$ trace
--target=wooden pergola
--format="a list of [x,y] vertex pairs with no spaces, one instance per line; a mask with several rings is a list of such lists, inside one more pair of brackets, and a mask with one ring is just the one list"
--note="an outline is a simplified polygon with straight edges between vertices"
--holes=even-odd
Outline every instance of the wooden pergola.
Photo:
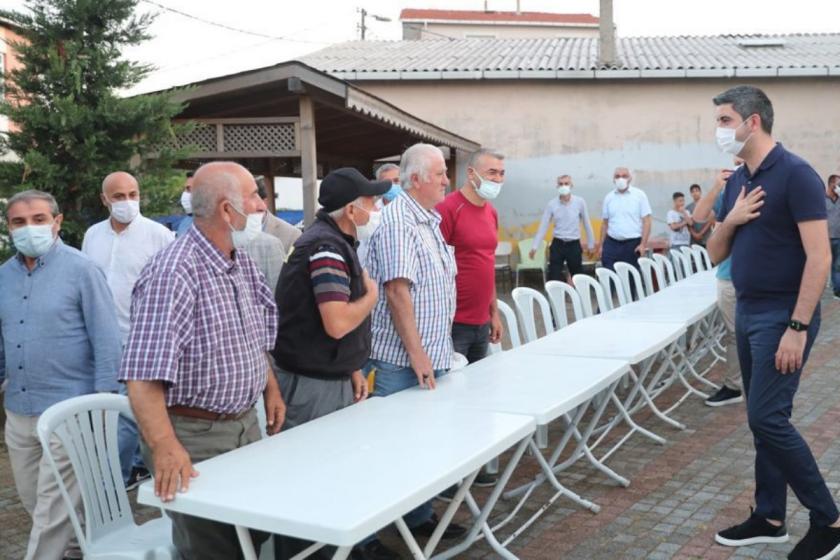
[[416,117],[383,100],[345,82],[296,61],[199,82],[173,90],[173,99],[187,103],[187,107],[176,119],[195,122],[192,132],[178,139],[179,144],[197,147],[191,158],[195,163],[222,159],[239,161],[254,173],[265,175],[269,201],[273,211],[275,175],[302,177],[305,224],[312,223],[317,207],[317,180],[336,168],[351,165],[370,176],[375,161],[399,155],[406,147],[421,141],[440,146],[445,153],[452,183],[458,160],[479,148],[479,144]]

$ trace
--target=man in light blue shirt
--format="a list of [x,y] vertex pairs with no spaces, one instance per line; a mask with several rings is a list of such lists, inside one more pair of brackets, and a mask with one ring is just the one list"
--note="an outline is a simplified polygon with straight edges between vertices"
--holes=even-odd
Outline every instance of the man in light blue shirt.
[[[32,527],[25,559],[58,559],[78,553],[70,543],[73,533],[65,505],[36,433],[37,419],[49,406],[76,396],[98,392],[116,392],[119,387],[117,376],[121,351],[120,334],[111,294],[104,276],[97,266],[79,251],[64,245],[58,236],[62,218],[54,198],[45,192],[30,190],[16,194],[9,200],[6,217],[17,254],[0,266],[0,380],[5,389],[5,439],[15,482],[22,504],[32,518]],[[72,498],[79,501],[79,493],[66,452],[56,439],[52,452]]]
[[603,202],[601,234],[602,238],[600,254],[604,268],[613,269],[615,262],[625,262],[638,267],[638,257],[644,256],[651,229],[651,208],[646,194],[641,190],[631,186],[632,176],[627,167],[617,167],[614,172],[614,189],[607,194]]

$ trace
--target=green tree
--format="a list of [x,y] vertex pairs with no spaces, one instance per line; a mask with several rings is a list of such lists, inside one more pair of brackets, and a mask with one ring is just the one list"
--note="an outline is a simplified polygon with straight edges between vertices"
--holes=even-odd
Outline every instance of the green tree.
[[141,43],[149,38],[148,29],[155,16],[136,12],[138,0],[28,0],[23,11],[0,11],[0,15],[18,26],[22,41],[14,45],[19,51],[22,67],[7,75],[5,84],[8,101],[0,102],[0,113],[8,116],[19,128],[0,141],[0,152],[13,151],[21,160],[0,166],[0,196],[31,188],[47,191],[55,196],[65,217],[62,235],[65,241],[79,247],[86,227],[107,215],[99,200],[102,179],[113,170],[128,170],[137,176],[142,189],[146,213],[168,211],[177,196],[179,171],[174,169],[175,163],[185,155],[174,140],[181,130],[170,120],[184,109],[183,105],[173,102],[168,93],[129,97],[121,96],[122,92],[138,83],[153,70],[152,66],[124,59],[123,48]]

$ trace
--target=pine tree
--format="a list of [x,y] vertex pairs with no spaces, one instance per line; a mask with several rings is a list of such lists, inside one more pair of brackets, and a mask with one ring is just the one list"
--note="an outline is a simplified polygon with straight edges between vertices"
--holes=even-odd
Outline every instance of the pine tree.
[[0,196],[31,188],[47,191],[55,196],[64,215],[62,238],[78,248],[87,227],[107,215],[99,200],[102,179],[114,170],[128,170],[140,179],[142,198],[158,207],[143,206],[146,213],[165,210],[177,197],[178,183],[173,165],[183,154],[173,147],[177,129],[170,120],[184,109],[166,94],[125,97],[121,93],[139,82],[153,70],[151,66],[127,60],[122,55],[123,48],[140,44],[149,38],[148,31],[154,15],[136,13],[138,0],[28,0],[24,12],[1,11],[0,15],[20,27],[21,42],[14,47],[19,50],[22,67],[6,76],[5,86],[9,100],[0,103],[0,114],[4,114],[19,127],[1,141],[0,152],[14,151],[21,161],[5,165],[0,173]]

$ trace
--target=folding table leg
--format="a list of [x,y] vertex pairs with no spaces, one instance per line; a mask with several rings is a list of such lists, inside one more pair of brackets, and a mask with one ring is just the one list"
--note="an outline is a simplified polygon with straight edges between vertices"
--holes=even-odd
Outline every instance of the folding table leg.
[[413,535],[403,519],[399,518],[394,522],[399,532],[412,554],[412,557],[416,560],[425,560],[426,557],[416,541]]
[[351,546],[346,546],[344,547],[339,547],[332,556],[332,560],[346,560],[349,556],[351,554],[352,548]]
[[[515,556],[504,548],[495,537],[487,521],[499,498],[526,450],[532,441],[532,436],[530,435],[520,441],[483,508],[480,510],[469,492],[469,487],[465,491],[466,500],[474,516],[474,523],[463,540],[458,544],[432,557],[432,560],[445,560],[453,557],[465,551],[479,538],[479,532],[487,539],[488,543],[500,557],[510,560],[517,560]],[[441,534],[449,523],[444,523],[445,519],[451,520],[453,513],[449,511],[455,504],[457,509],[456,500],[453,500],[426,547],[426,553],[430,556],[438,542],[432,542],[439,530]]]
[[241,546],[244,560],[259,560],[250,534],[250,529],[237,525],[236,524],[235,530]]

